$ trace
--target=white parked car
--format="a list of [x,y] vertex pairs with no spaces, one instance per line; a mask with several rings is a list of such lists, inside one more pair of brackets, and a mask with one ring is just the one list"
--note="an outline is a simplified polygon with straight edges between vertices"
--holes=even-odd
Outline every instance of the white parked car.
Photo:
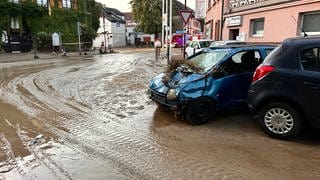
[[209,47],[217,47],[229,45],[246,45],[247,43],[247,42],[235,40],[228,40],[224,41],[215,41],[211,43]]
[[186,46],[185,53],[185,57],[187,58],[198,52],[202,51],[204,48],[208,48],[212,42],[214,42],[213,40],[209,39],[198,39],[200,40],[195,40],[191,41],[187,47]]

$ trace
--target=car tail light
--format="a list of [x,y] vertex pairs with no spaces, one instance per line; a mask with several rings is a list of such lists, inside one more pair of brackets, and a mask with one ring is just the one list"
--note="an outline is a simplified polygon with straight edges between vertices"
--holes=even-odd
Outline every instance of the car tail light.
[[262,65],[263,66],[258,66],[253,76],[253,78],[252,82],[253,82],[260,79],[265,76],[269,73],[273,71],[275,68],[274,66],[270,66]]

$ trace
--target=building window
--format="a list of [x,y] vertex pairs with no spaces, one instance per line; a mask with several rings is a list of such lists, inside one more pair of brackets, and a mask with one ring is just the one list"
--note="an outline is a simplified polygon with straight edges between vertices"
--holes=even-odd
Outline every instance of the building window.
[[40,6],[47,7],[48,3],[48,0],[37,0],[37,4]]
[[207,5],[208,9],[211,7],[211,0],[206,1],[209,3]]
[[19,23],[19,19],[17,18],[11,18],[11,28],[14,29],[19,29],[20,28]]
[[320,12],[316,12],[314,13],[303,14],[302,17],[302,27],[303,31],[304,31],[309,35],[319,35],[320,33],[320,25],[319,21],[320,17]]
[[66,8],[71,8],[71,0],[63,0],[63,7]]
[[250,22],[250,33],[251,37],[263,37],[264,35],[264,18],[261,18],[257,19],[252,19]]

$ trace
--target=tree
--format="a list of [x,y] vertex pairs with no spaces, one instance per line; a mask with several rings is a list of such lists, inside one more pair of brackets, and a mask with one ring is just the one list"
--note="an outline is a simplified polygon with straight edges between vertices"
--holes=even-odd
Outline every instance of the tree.
[[[160,32],[161,32],[162,20],[162,0],[131,0],[130,2],[132,9],[133,17],[136,23],[138,24],[136,28],[136,31],[144,32],[145,33],[156,34]],[[172,0],[172,15],[176,17],[178,17],[173,19],[173,30],[180,29],[184,28],[183,27],[183,23],[179,18],[179,11],[185,8],[184,4],[176,0]],[[188,8],[186,9],[190,10],[192,9]]]
[[161,31],[162,19],[161,21],[162,7],[162,1],[160,0],[131,0],[130,3],[132,7],[133,18],[138,24],[136,28],[136,31],[144,32],[145,33],[156,34]]
[[4,0],[0,0],[0,37],[3,30],[11,37],[11,18],[17,18],[21,26],[20,29],[20,36],[36,36],[42,48],[50,47],[51,35],[54,32],[59,32],[63,35],[62,38],[63,42],[77,42],[77,28],[76,26],[77,22],[81,22],[83,31],[81,37],[83,42],[92,42],[92,39],[96,37],[96,33],[99,26],[99,20],[101,13],[101,4],[94,1],[96,0],[78,0],[78,10],[65,8],[58,8],[58,5],[51,8],[51,16],[48,15],[48,8],[38,5],[36,0],[24,0],[19,3],[13,3],[12,1]]

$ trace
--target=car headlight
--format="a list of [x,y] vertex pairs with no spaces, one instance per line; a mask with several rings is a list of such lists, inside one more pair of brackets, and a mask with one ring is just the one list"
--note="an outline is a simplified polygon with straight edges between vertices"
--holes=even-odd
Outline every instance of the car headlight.
[[176,90],[174,89],[169,89],[167,93],[167,99],[170,100],[175,100],[177,98],[176,94]]

